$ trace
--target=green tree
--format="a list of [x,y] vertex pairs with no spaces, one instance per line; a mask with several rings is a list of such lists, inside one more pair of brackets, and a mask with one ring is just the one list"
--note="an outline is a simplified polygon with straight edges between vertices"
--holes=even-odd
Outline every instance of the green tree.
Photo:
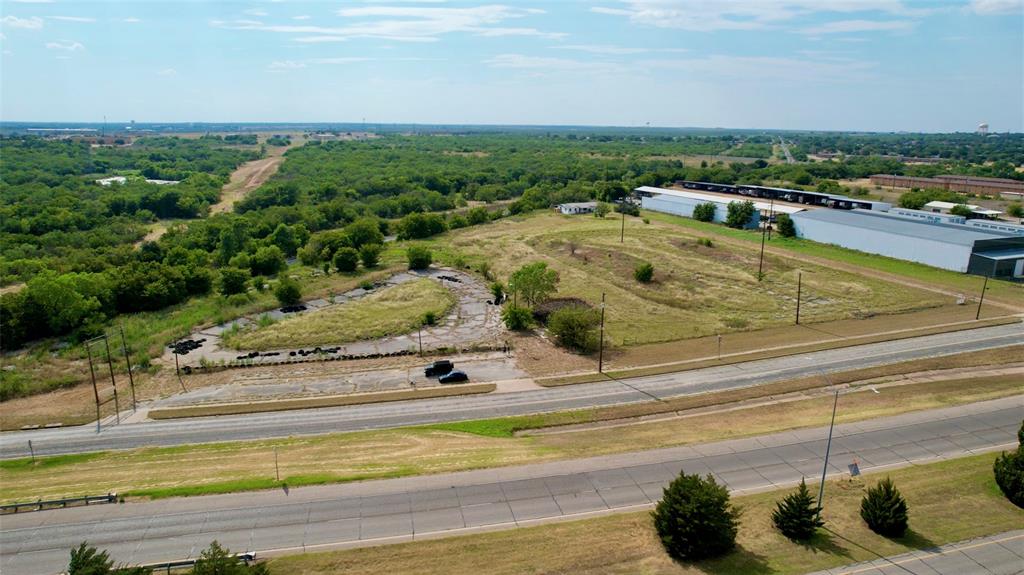
[[789,214],[777,214],[776,217],[777,232],[783,237],[796,237],[796,231],[794,223]]
[[731,506],[728,490],[723,486],[718,485],[710,474],[705,479],[695,474],[689,475],[681,471],[679,476],[664,490],[663,497],[652,513],[656,530],[663,545],[670,556],[680,560],[693,561],[722,555],[734,549],[738,526],[739,512]]
[[432,254],[429,249],[419,246],[412,246],[407,249],[407,259],[409,269],[419,270],[428,268],[432,262]]
[[226,548],[220,545],[217,541],[213,541],[200,555],[195,564],[191,575],[264,575],[269,573],[264,563],[258,563],[252,566],[248,566]]
[[748,200],[743,202],[733,201],[728,204],[726,220],[725,222],[727,226],[738,229],[746,227],[754,216],[756,210],[753,202]]
[[275,287],[274,294],[281,306],[295,305],[301,301],[302,294],[300,285],[295,281],[290,278],[282,278]]
[[377,266],[379,262],[381,253],[383,249],[382,244],[373,243],[369,243],[361,246],[358,251],[360,260],[365,268],[369,269]]
[[150,575],[153,570],[143,567],[116,567],[106,551],[99,552],[96,548],[88,546],[84,541],[80,546],[71,550],[67,575]]
[[973,215],[973,211],[964,204],[958,204],[950,209],[949,213],[953,215],[964,217],[970,217]]
[[648,262],[644,262],[637,265],[634,271],[634,277],[636,281],[643,283],[649,283],[653,280],[654,266]]
[[335,253],[333,259],[334,267],[340,272],[352,272],[356,270],[359,262],[359,253],[356,249],[349,247],[341,247]]
[[996,482],[1005,497],[1015,505],[1024,509],[1024,421],[1021,426],[1018,432],[1018,439],[1019,445],[1015,451],[1003,452],[996,460],[994,464],[994,473]]
[[1012,217],[1017,218],[1024,218],[1024,205],[1020,202],[1013,202],[1007,205],[1007,214]]
[[716,209],[715,204],[711,202],[703,202],[694,207],[693,212],[693,218],[699,221],[706,222],[710,222],[714,220]]
[[300,246],[300,242],[291,226],[282,223],[279,224],[268,238],[269,243],[276,246],[287,256],[294,256]]
[[788,538],[798,540],[808,540],[815,534],[817,528],[821,527],[825,524],[819,518],[814,498],[811,496],[804,480],[802,479],[797,491],[788,495],[781,501],[777,502],[776,507],[772,514],[772,520],[776,528]]
[[467,220],[470,225],[478,225],[489,222],[491,218],[487,209],[481,206],[479,206],[469,210],[467,214]]
[[245,222],[240,219],[233,219],[227,228],[222,229],[219,236],[218,255],[218,261],[222,264],[226,264],[237,254],[244,251],[249,235]]
[[344,232],[348,239],[351,247],[358,249],[365,245],[372,244],[380,245],[384,243],[384,235],[380,230],[380,226],[376,218],[363,218],[350,224],[344,228]]
[[220,268],[220,276],[219,289],[220,293],[226,296],[239,293],[244,293],[246,290],[246,286],[251,277],[249,270],[245,269],[229,267]]
[[557,271],[548,269],[547,262],[533,262],[522,267],[511,275],[508,282],[509,290],[518,294],[529,307],[533,307],[547,300],[555,291],[559,279]]
[[528,329],[533,323],[532,313],[528,308],[518,307],[510,304],[505,306],[502,312],[502,319],[508,329],[518,331]]
[[598,202],[595,208],[594,215],[597,218],[604,218],[611,210],[610,206],[604,202]]
[[261,247],[251,256],[250,265],[253,275],[260,275],[269,276],[277,274],[286,269],[287,263],[283,252],[275,245]]
[[874,487],[869,488],[861,503],[860,515],[871,530],[881,535],[889,537],[899,537],[903,535],[907,527],[908,521],[908,510],[906,502],[889,477],[885,477]]
[[547,323],[548,330],[562,346],[575,351],[585,353],[596,350],[599,344],[599,338],[597,330],[600,320],[598,311],[581,306],[571,305],[559,309],[553,312],[548,316]]
[[398,224],[398,238],[402,240],[426,238],[446,231],[446,224],[444,218],[439,214],[425,214],[417,212],[406,215]]

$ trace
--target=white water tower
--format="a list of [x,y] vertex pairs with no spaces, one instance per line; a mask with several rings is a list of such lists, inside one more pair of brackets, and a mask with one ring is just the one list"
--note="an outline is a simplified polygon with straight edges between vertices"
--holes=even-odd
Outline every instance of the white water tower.
[[980,123],[976,129],[976,133],[981,135],[988,134],[989,130],[989,125],[986,123]]

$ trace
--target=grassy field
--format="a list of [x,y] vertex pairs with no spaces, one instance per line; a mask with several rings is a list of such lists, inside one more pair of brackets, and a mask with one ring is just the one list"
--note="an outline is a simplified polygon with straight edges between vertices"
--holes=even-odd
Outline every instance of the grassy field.
[[[775,234],[768,244],[770,249],[788,253],[794,257],[807,256],[848,264],[874,271],[890,274],[939,288],[974,297],[980,293],[982,286],[982,278],[975,276],[944,270],[921,264],[858,251],[796,238],[783,238]],[[696,220],[657,212],[644,211],[643,216],[653,221],[668,223],[695,233],[739,240],[750,244],[759,243],[761,238],[759,233],[728,228],[722,225],[700,222]],[[1024,309],[1024,284],[1001,281],[989,282],[986,299],[1016,307],[1020,310]]]
[[[887,539],[868,530],[859,516],[859,502],[865,488],[876,483],[880,476],[869,475],[851,480],[830,480],[825,489],[824,508],[825,529],[807,544],[792,543],[771,526],[770,515],[776,501],[790,490],[735,497],[733,502],[743,509],[736,550],[723,558],[695,563],[675,562],[665,554],[646,511],[514,530],[344,551],[287,556],[270,560],[271,573],[294,575],[403,573],[416,574],[476,575],[484,564],[489,574],[554,573],[646,574],[651,575],[688,574],[799,574],[1019,528],[1024,519],[1024,510],[1015,507],[1000,494],[992,477],[993,453],[892,471],[888,474],[909,502],[910,530],[902,539]],[[423,559],[443,557],[443,562]]]
[[[637,424],[534,436],[514,436],[514,430],[596,420],[594,410],[387,430],[274,440],[141,449],[93,454],[83,458],[40,458],[34,465],[25,459],[0,461],[0,501],[10,502],[115,491],[138,496],[189,495],[274,487],[274,454],[277,450],[281,476],[289,486],[505,466],[603,454],[735,438],[828,423],[833,398],[815,393],[805,399],[772,405],[752,405],[733,410]],[[856,392],[841,396],[838,423],[1009,396],[1020,392],[1018,376],[908,384],[884,389],[882,393]],[[690,405],[676,404],[677,409],[689,409],[713,402],[707,395]],[[635,416],[632,406],[622,406],[617,417]],[[746,397],[725,394],[720,401],[738,401]]]
[[[544,260],[561,275],[557,296],[582,298],[594,304],[600,301],[602,292],[607,294],[606,336],[613,344],[629,345],[676,340],[731,332],[756,330],[791,323],[795,306],[798,272],[803,274],[801,318],[807,323],[905,312],[938,306],[950,298],[789,258],[766,256],[764,281],[757,281],[758,250],[744,243],[714,243],[710,248],[697,242],[703,235],[677,225],[656,221],[644,225],[639,218],[627,218],[624,244],[619,242],[620,223],[619,219],[541,214],[522,218],[508,218],[489,225],[461,229],[431,243],[441,250],[449,249],[471,260],[488,260],[498,277],[505,278],[525,262]],[[642,285],[632,278],[635,266],[647,260],[655,266],[654,282]]]
[[344,343],[406,333],[421,325],[425,313],[432,312],[439,321],[456,302],[455,296],[438,282],[428,279],[419,279],[396,286],[384,288],[355,301],[291,317],[265,327],[257,327],[227,334],[223,341],[230,347],[247,350],[266,350],[302,346]]

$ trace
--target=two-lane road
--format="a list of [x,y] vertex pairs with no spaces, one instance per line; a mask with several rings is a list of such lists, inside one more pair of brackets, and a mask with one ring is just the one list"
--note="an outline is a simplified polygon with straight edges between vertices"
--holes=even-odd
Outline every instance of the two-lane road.
[[[682,471],[714,475],[734,492],[770,489],[794,484],[804,477],[821,477],[828,428],[820,427],[728,441],[532,465],[299,489],[178,499],[121,505],[112,504],[5,516],[0,537],[0,570],[6,575],[55,573],[66,566],[69,549],[83,541],[108,550],[116,561],[145,563],[194,557],[215,538],[235,551],[294,553],[340,546],[370,545],[528,525],[556,520],[646,508],[661,498],[663,487]],[[866,471],[1014,446],[1024,410],[1024,395],[968,405],[918,412],[836,426],[828,472],[840,475],[854,459]]]
[[29,456],[27,441],[31,439],[37,456],[152,446],[167,446],[235,440],[246,440],[385,428],[586,408],[650,401],[652,396],[662,398],[746,387],[787,379],[1024,343],[1024,323],[898,340],[668,374],[512,393],[483,395],[256,414],[155,421],[114,426],[97,433],[92,426],[25,432],[13,432],[0,435],[0,460]]

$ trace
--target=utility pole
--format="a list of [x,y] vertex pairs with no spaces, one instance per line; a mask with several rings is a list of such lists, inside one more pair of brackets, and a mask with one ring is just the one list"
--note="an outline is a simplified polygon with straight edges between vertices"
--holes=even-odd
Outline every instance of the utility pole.
[[603,373],[603,341],[604,329],[605,307],[605,293],[602,292],[601,306],[600,331],[599,358],[598,371],[599,373]]
[[122,323],[119,327],[122,343],[122,347],[126,363],[132,397],[132,406],[133,412],[136,411],[137,405],[136,400],[136,396],[129,353],[126,345],[126,341]]
[[423,355],[422,340],[422,323],[418,328],[418,335],[419,355],[421,356]]
[[980,319],[980,314],[987,286],[988,275],[984,276],[984,281],[983,286],[979,300],[976,315],[976,320]]
[[774,216],[774,210],[773,206],[774,202],[774,195],[770,200],[770,207],[769,211],[768,224],[767,223],[768,228],[767,232],[769,241],[771,240],[772,224],[772,220]]
[[833,433],[835,419],[839,393],[839,389],[837,388],[834,393],[834,402],[832,416],[830,426],[824,463],[817,504],[817,518],[820,520],[822,508],[822,501],[829,458],[831,442]]
[[767,229],[767,225],[762,226],[762,235],[758,274],[757,278],[759,282],[763,280],[763,260],[765,244],[765,234]]
[[103,337],[108,364],[109,372],[112,384],[115,404],[115,412],[116,422],[120,424],[119,411],[119,402],[115,378],[114,376],[112,362],[109,345],[109,340],[105,334]]
[[800,310],[802,286],[802,272],[798,272],[798,290],[796,306],[796,325],[800,325]]
[[721,356],[722,338],[721,334],[716,334],[717,340],[717,357],[719,361],[721,360]]
[[275,474],[276,476],[276,481],[280,482],[280,478],[278,460],[278,451],[276,445],[274,448]]
[[86,342],[86,347],[89,364],[91,379],[94,391],[97,417],[97,433],[100,433],[100,401],[98,393],[98,389],[93,365],[90,342]]

